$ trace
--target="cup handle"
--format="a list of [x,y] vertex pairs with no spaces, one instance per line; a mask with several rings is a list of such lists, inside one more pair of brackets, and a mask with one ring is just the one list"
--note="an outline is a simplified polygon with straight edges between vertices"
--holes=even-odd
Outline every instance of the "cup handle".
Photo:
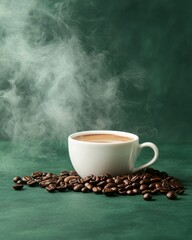
[[148,162],[139,167],[134,168],[133,171],[134,172],[136,172],[151,165],[152,164],[156,161],[159,155],[159,151],[156,145],[150,142],[146,142],[139,145],[138,153],[139,151],[139,154],[141,150],[145,147],[149,147],[153,149],[154,153],[154,155],[152,159]]

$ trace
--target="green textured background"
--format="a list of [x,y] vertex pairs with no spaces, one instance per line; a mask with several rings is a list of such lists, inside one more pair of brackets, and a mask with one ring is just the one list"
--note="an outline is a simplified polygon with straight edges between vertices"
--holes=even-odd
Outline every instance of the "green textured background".
[[[0,126],[0,176],[0,237],[5,240],[30,239],[146,239],[191,239],[192,206],[191,141],[192,122],[191,111],[192,96],[191,92],[192,34],[192,2],[188,0],[183,1],[175,0],[148,0],[90,1],[86,0],[78,1],[54,1],[48,0],[35,2],[34,12],[29,16],[34,16],[34,26],[40,26],[38,34],[33,28],[24,30],[32,37],[29,43],[37,47],[41,30],[43,34],[43,46],[63,39],[63,26],[49,24],[49,14],[40,17],[38,11],[51,12],[61,4],[61,12],[55,10],[55,15],[62,14],[62,10],[70,6],[70,15],[73,21],[66,22],[79,34],[79,41],[86,54],[105,52],[106,65],[112,75],[118,75],[120,80],[118,88],[123,105],[124,115],[119,117],[121,121],[120,126],[114,124],[114,128],[138,133],[143,141],[153,141],[158,145],[160,152],[159,160],[154,164],[154,168],[165,171],[181,180],[186,187],[186,193],[175,201],[169,201],[163,196],[156,196],[152,202],[142,201],[141,196],[109,198],[92,194],[83,194],[70,192],[64,193],[50,194],[38,188],[28,189],[16,192],[12,190],[12,178],[16,175],[26,175],[38,170],[47,171],[57,173],[65,169],[72,170],[66,147],[57,139],[47,143],[46,134],[44,139],[33,139],[29,143],[32,148],[22,146],[29,142],[27,137],[20,142],[16,137],[4,135],[3,131],[5,124],[2,120],[5,116],[5,110],[11,105],[3,106],[4,98],[0,98],[0,111],[1,115]],[[5,68],[6,50],[2,50],[6,39],[6,22],[14,21],[14,8],[10,6],[15,2],[16,9],[24,10],[26,1],[7,1],[0,0],[1,8],[0,34],[1,40],[0,44],[1,52],[0,61],[3,55],[5,59],[1,62],[0,80],[0,96],[10,88],[8,81],[16,75],[12,69],[17,69],[17,62],[10,62],[11,67]],[[27,104],[30,104],[30,98],[26,97],[35,94],[30,84],[32,79],[26,78],[18,87],[18,95],[25,100],[22,108],[27,115]],[[147,161],[151,156],[151,152],[144,151],[139,161]],[[39,140],[45,154],[38,155]],[[53,130],[45,121],[43,126],[47,129]],[[6,2],[6,8],[11,11],[4,12],[2,6]],[[142,77],[138,79],[138,74],[143,73]],[[21,54],[20,58],[25,57],[25,53]],[[95,110],[100,108],[96,105]],[[27,127],[32,128],[33,124]],[[124,78],[128,78],[127,83]]]

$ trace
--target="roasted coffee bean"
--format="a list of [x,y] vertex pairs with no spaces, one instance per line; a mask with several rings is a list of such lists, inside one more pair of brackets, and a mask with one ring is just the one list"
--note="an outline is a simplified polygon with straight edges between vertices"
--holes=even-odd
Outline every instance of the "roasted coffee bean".
[[67,190],[67,187],[63,185],[64,186],[57,186],[56,189],[58,192],[63,192]]
[[143,199],[147,201],[151,200],[152,199],[152,195],[150,193],[146,193],[143,195]]
[[182,189],[177,189],[176,192],[178,194],[183,194],[185,192],[184,189],[180,188]]
[[127,191],[128,190],[132,190],[133,188],[133,186],[131,185],[127,185],[123,188]]
[[[173,181],[172,182],[171,180],[170,185],[173,189],[178,189],[183,188],[183,185],[177,180]],[[174,187],[173,188],[173,186],[174,186]]]
[[135,194],[139,194],[140,192],[140,190],[136,188],[132,189],[132,192]]
[[134,195],[135,193],[131,190],[127,190],[127,195]]
[[46,180],[52,178],[53,173],[47,173],[43,178],[43,180]]
[[124,185],[130,185],[131,183],[132,182],[127,179],[124,179],[123,182]]
[[136,175],[131,178],[131,182],[134,182],[139,181],[139,176]]
[[37,184],[39,184],[42,180],[42,178],[38,178],[34,179]]
[[139,188],[140,184],[138,182],[134,182],[130,185],[134,188]]
[[150,191],[152,192],[150,193],[154,194],[158,194],[160,191],[160,189],[154,189]]
[[81,190],[84,186],[83,184],[77,184],[77,185],[73,187],[73,190],[77,192],[80,192]]
[[122,184],[123,182],[123,180],[119,178],[115,178],[117,179],[114,179],[114,183],[118,185],[118,184]]
[[160,188],[162,187],[161,183],[155,183],[155,188],[159,189]]
[[143,184],[144,185],[140,185],[139,189],[141,190],[139,191],[143,191],[149,188],[148,187],[148,186]]
[[73,179],[78,179],[80,177],[73,175],[71,175],[69,176],[65,178],[64,177],[64,182],[66,183],[70,183],[68,182],[71,181]]
[[81,190],[82,193],[86,193],[90,191],[89,190],[87,187],[83,187]]
[[173,200],[175,200],[177,197],[174,191],[169,191],[166,195],[168,199]]
[[147,179],[150,180],[152,178],[152,174],[148,173],[146,173],[143,175],[143,179]]
[[101,194],[102,192],[102,188],[97,186],[98,187],[93,187],[92,190],[95,194]]
[[44,180],[40,182],[39,185],[40,187],[44,188],[51,184],[52,183],[48,180]]
[[123,188],[118,188],[117,191],[119,195],[126,195],[127,193],[127,191]]
[[105,196],[110,196],[108,197],[115,196],[116,195],[116,191],[115,193],[111,188],[105,188],[104,191]]
[[103,187],[107,184],[106,183],[105,181],[101,181],[97,183],[97,186],[102,187]]
[[152,177],[150,180],[150,182],[160,182],[161,180],[161,178],[159,177]]
[[95,186],[94,185],[89,183],[85,183],[85,188],[86,186],[89,190],[93,190],[91,189]]
[[169,186],[170,186],[168,181],[165,179],[163,180],[162,181],[162,187],[165,188],[169,188]]
[[116,184],[114,183],[109,183],[107,184],[106,184],[104,188],[109,188],[116,187]]
[[60,174],[60,176],[68,176],[69,174],[69,172],[67,171],[62,171]]
[[167,194],[168,191],[170,191],[166,188],[160,188],[160,192],[163,194]]
[[28,182],[27,180],[27,184],[29,187],[33,187],[37,185],[37,182],[34,180],[29,180]]
[[118,184],[117,187],[120,188],[124,188],[126,186],[123,184]]
[[108,183],[114,183],[114,179],[113,178],[109,178],[105,181]]
[[72,176],[77,176],[78,175],[76,171],[72,170],[73,171],[69,171],[69,175]]
[[155,185],[156,184],[152,183],[149,185],[149,189],[155,189]]
[[19,180],[15,183],[20,184],[24,184],[22,180]]
[[50,185],[45,188],[48,192],[50,192],[51,193],[55,191],[55,187],[54,187]]
[[24,176],[22,179],[22,180],[24,184],[25,184],[29,181],[34,179],[30,176]]
[[38,172],[34,172],[30,175],[34,178],[43,176],[43,172],[39,171]]
[[14,190],[22,190],[23,188],[23,184],[15,184],[13,187]]
[[20,176],[17,176],[13,178],[13,182],[17,183],[19,180],[22,180]]
[[87,177],[83,178],[83,182],[85,183],[90,181],[92,178],[92,176],[85,176]]
[[149,183],[149,179],[143,179],[141,180],[140,180],[139,184],[142,185],[148,185]]
[[145,193],[151,193],[151,190],[147,189],[141,192],[143,196]]

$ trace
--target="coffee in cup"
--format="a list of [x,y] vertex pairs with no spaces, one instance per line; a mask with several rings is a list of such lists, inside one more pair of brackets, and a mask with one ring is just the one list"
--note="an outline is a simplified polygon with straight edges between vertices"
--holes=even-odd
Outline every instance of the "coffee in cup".
[[[89,131],[79,132],[72,134],[68,137],[68,147],[70,159],[72,164],[74,168],[81,177],[84,177],[92,174],[95,175],[101,175],[107,173],[113,175],[122,175],[127,174],[138,171],[151,165],[157,160],[158,156],[158,149],[156,145],[150,142],[139,144],[139,137],[134,134],[126,132],[103,130],[97,130],[93,131]],[[137,159],[141,151],[145,147],[149,147],[153,149],[154,155],[152,159],[148,162],[139,167],[134,166]]]

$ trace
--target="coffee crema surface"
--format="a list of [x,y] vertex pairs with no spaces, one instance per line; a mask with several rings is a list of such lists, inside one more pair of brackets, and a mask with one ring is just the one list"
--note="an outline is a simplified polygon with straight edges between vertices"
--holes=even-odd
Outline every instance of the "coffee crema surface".
[[123,136],[112,134],[89,134],[85,135],[82,135],[74,137],[75,140],[83,141],[88,142],[105,143],[117,143],[126,142],[130,142],[134,140],[133,138]]

